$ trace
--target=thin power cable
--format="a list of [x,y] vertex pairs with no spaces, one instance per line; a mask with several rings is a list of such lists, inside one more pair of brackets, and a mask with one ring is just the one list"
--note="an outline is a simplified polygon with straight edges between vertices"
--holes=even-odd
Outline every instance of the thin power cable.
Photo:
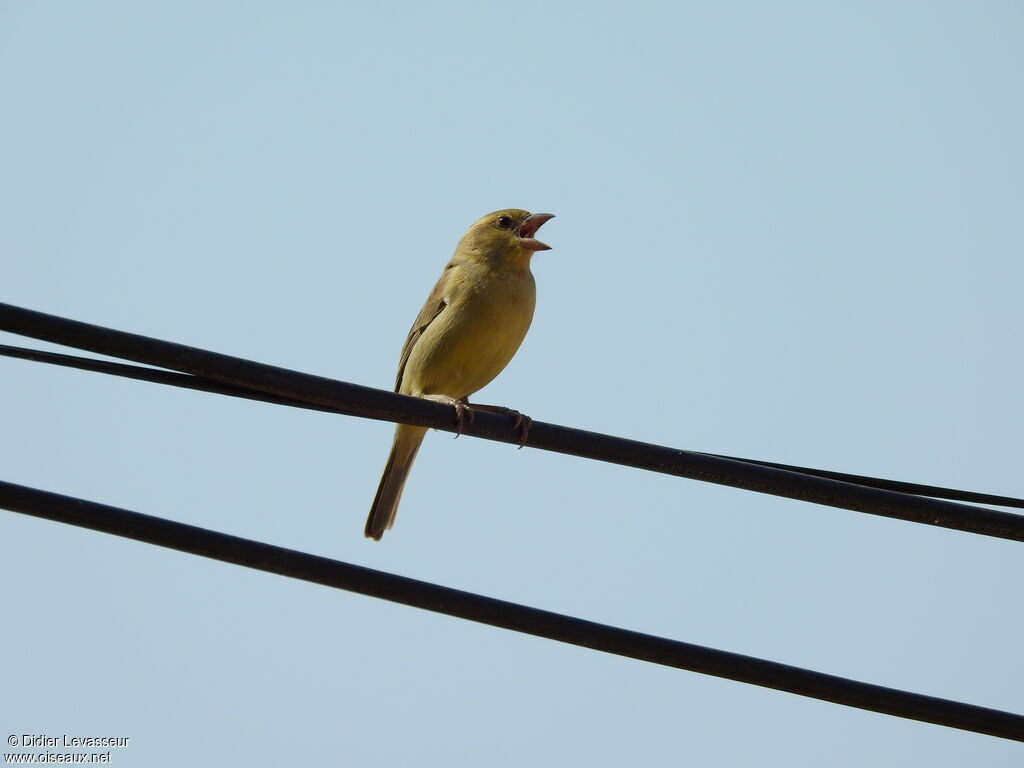
[[707,454],[724,458],[826,478],[914,495],[965,502],[996,505],[1017,508],[1024,508],[1024,499],[985,493],[934,486],[910,482],[886,479],[828,470],[808,468],[782,463],[761,460],[740,458],[719,454]]
[[738,654],[610,626],[450,588],[102,504],[0,481],[0,506],[11,511],[73,525],[255,569],[366,595],[489,625],[635,659],[719,677],[876,712],[1024,742],[1024,716],[1012,713],[885,687]]
[[275,396],[247,388],[223,384],[219,382],[193,375],[174,372],[163,369],[132,365],[72,355],[0,344],[0,356],[38,362],[137,380],[280,405],[343,415],[354,415],[350,410],[317,405]]
[[[277,397],[241,387],[230,386],[192,375],[71,355],[0,344],[0,356],[4,356],[117,376],[292,407],[346,415],[352,415],[351,411]],[[706,455],[820,477],[829,478],[870,487],[935,498],[1019,508],[1024,508],[1024,499],[873,477],[752,459],[702,452]]]
[[[721,457],[660,446],[533,420],[530,430],[530,447],[582,457],[834,507],[1024,542],[1024,515],[894,492]],[[269,365],[0,303],[0,330],[195,375],[237,387],[253,389],[286,399],[345,410],[358,416],[454,431],[452,407],[421,398],[416,398]],[[518,432],[511,417],[480,411],[462,430],[465,434],[508,443],[518,443]]]

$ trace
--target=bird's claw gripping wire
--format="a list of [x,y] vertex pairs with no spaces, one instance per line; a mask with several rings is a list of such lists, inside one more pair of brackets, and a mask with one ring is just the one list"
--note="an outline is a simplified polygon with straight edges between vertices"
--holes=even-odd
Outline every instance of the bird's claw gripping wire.
[[446,395],[430,394],[422,397],[433,401],[452,406],[455,410],[455,426],[456,438],[462,434],[465,424],[474,422],[474,410],[482,410],[508,416],[514,419],[513,429],[518,433],[518,445],[520,449],[527,444],[529,430],[532,424],[532,418],[514,409],[502,406],[474,404],[470,405],[467,400],[460,400]]
[[444,395],[433,395],[424,395],[424,398],[448,405],[452,406],[455,410],[455,418],[456,438],[462,434],[465,422],[472,423],[474,418],[473,410],[466,401],[457,399]]
[[519,439],[518,444],[518,448],[520,449],[527,444],[529,430],[532,424],[532,419],[528,416],[514,409],[502,406],[497,406],[474,404],[472,407],[478,410],[484,410],[508,416],[514,418],[514,423],[513,427],[518,434]]

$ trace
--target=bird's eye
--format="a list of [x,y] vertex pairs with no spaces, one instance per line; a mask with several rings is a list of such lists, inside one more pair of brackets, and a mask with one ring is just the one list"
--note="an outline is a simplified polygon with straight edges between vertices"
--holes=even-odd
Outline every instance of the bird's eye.
[[513,228],[514,222],[512,218],[504,215],[499,217],[496,221],[498,227],[505,230],[509,230]]

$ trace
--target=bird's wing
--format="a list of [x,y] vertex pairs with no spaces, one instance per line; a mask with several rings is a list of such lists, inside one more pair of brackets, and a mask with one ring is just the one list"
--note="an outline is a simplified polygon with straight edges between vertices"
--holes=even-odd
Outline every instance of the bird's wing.
[[416,343],[426,329],[441,313],[447,305],[447,299],[445,295],[448,273],[455,264],[449,264],[431,292],[411,327],[401,352],[394,391],[399,393],[407,361]]

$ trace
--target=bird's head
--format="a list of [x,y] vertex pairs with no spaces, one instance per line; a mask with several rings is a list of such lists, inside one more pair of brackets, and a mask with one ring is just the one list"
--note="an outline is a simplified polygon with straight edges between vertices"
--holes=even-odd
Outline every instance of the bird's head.
[[519,209],[504,209],[486,215],[475,222],[466,232],[460,241],[458,249],[489,261],[508,266],[518,265],[527,266],[533,253],[542,250],[550,250],[549,246],[535,238],[536,231],[555,215],[547,213],[532,213]]

